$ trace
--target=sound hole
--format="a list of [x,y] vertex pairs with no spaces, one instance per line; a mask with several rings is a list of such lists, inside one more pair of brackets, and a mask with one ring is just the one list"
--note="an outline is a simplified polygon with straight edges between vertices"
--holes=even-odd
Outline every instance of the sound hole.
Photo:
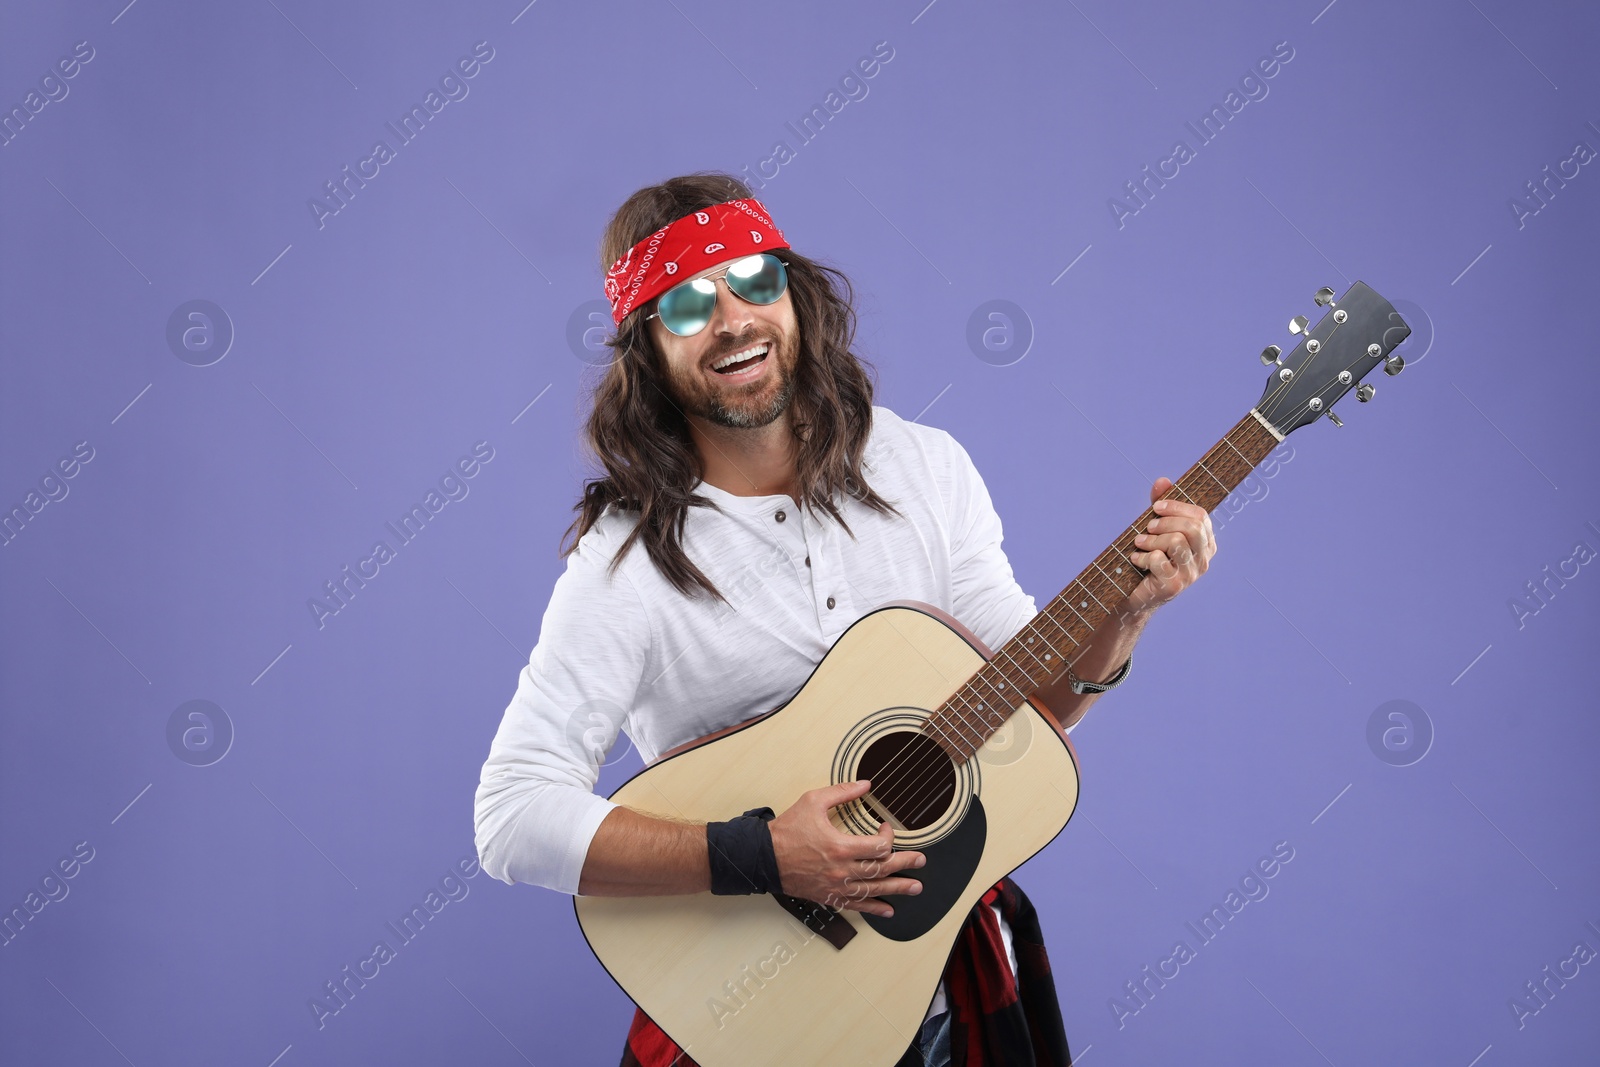
[[869,808],[901,829],[912,831],[919,830],[933,823],[948,809],[956,788],[956,770],[948,755],[934,740],[919,732],[903,731],[888,734],[874,741],[862,755],[854,777],[872,781],[872,787],[865,800]]

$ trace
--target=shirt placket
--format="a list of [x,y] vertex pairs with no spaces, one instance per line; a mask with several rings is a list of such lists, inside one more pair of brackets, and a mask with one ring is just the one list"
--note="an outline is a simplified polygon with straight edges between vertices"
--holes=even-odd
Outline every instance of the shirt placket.
[[807,570],[800,562],[807,553],[806,534],[801,514],[790,499],[783,497],[783,502],[767,509],[764,519],[768,527],[768,540],[780,547],[790,563],[800,572]]
[[806,549],[805,563],[810,579],[810,589],[820,634],[830,642],[844,630],[848,616],[850,599],[844,586],[844,571],[835,549],[835,528],[825,524],[808,514],[803,521]]

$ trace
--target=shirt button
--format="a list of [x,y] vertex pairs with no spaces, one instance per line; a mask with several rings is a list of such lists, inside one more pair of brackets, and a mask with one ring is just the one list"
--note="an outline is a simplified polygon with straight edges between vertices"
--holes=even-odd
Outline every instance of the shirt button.
[[811,560],[808,554],[805,558],[805,565],[810,568],[811,565]]
[[830,596],[826,602],[828,608],[832,610],[835,606],[835,599]]
[[779,509],[775,514],[776,521],[781,523],[785,521],[786,517],[785,511]]

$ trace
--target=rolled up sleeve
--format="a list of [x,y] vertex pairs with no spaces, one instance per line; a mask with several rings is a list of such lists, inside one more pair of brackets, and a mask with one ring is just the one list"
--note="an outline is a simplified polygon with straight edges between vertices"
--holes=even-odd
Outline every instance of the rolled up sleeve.
[[642,602],[623,570],[607,574],[610,553],[601,550],[597,539],[586,534],[555,583],[535,647],[522,671],[482,768],[474,805],[475,840],[482,869],[505,883],[525,882],[576,895],[589,844],[603,819],[618,805],[593,793],[601,763],[635,705],[650,650],[650,624]]

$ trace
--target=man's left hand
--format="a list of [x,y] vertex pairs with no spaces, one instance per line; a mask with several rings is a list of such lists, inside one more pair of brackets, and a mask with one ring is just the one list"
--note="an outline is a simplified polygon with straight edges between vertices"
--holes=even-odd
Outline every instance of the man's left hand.
[[1172,599],[1204,573],[1217,550],[1210,514],[1198,505],[1174,499],[1161,499],[1174,484],[1169,478],[1157,478],[1151,489],[1152,506],[1158,515],[1148,523],[1148,532],[1139,534],[1129,558],[1134,565],[1146,571],[1146,576],[1128,597],[1126,607],[1133,612],[1146,612]]

